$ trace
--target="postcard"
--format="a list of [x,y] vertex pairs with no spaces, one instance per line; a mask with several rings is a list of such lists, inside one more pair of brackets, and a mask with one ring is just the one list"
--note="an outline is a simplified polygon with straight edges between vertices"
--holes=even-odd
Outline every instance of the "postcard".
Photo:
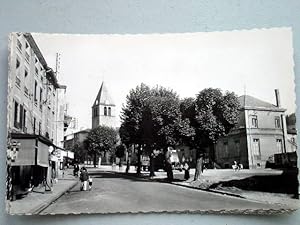
[[202,213],[244,213],[257,214],[282,213],[299,208],[299,190],[297,156],[296,103],[292,29],[287,27],[278,28],[211,32],[153,34],[93,34],[89,35],[30,33],[21,32],[11,33],[8,40],[9,56],[7,118],[7,160],[6,199],[7,213],[15,215],[43,215],[52,214],[181,212]]

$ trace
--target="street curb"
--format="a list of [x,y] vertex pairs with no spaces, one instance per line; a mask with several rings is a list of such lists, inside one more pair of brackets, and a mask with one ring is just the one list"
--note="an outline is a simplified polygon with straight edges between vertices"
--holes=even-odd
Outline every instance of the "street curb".
[[[246,199],[245,197],[240,195],[226,192],[220,191],[209,189],[205,189],[197,187],[189,186],[181,184],[170,182],[162,182],[165,183],[170,184],[178,186],[192,189],[197,190],[204,191],[208,192],[213,193],[235,197],[239,198]],[[148,178],[144,177],[136,177],[132,176],[119,172],[114,172],[115,174],[119,174],[123,176],[131,177],[131,178],[147,180],[155,182],[157,181],[153,180],[152,180]],[[161,182],[160,180],[159,182]]]
[[37,214],[38,214],[48,207],[51,203],[55,201],[65,194],[67,192],[73,188],[78,184],[78,181],[76,180],[73,181],[75,182],[66,189],[60,192],[56,195],[51,198],[47,201],[39,205],[33,209],[28,213],[25,214],[32,214],[30,215]]
[[232,197],[236,197],[244,199],[246,199],[245,197],[240,195],[226,192],[214,190],[212,189],[206,189],[190,186],[185,185],[171,182],[170,184],[171,184],[179,186],[188,188],[193,189],[209,192],[214,193],[225,195],[232,196]]

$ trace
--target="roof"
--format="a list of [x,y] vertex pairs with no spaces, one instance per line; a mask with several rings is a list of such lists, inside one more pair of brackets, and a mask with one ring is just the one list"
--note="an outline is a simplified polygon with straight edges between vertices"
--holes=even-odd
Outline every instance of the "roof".
[[285,109],[276,106],[276,105],[266,102],[254,97],[247,95],[243,95],[238,98],[241,106],[242,108],[251,109],[256,109],[278,111],[285,111]]
[[98,93],[93,105],[93,106],[101,104],[104,105],[112,105],[114,106],[115,104],[104,82],[102,82],[101,86]]

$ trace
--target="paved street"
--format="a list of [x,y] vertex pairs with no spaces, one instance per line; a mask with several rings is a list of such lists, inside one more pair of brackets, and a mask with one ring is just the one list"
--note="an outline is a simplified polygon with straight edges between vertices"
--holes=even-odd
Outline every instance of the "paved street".
[[256,209],[265,209],[274,208],[275,206],[233,197],[225,196],[218,194],[181,187],[172,184],[155,182],[133,178],[110,172],[100,172],[97,174],[93,175],[93,190],[84,192],[80,191],[78,185],[44,210],[40,214],[56,214],[79,213],[94,213],[141,212],[184,211],[209,210]]

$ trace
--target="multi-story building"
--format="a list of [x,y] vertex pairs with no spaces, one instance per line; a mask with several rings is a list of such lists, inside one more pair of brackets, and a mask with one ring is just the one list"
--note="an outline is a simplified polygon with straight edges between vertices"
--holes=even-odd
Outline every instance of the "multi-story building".
[[[61,127],[56,123],[63,120],[62,107],[61,103],[58,99],[59,90],[67,88],[58,84],[55,72],[48,66],[41,52],[34,39],[30,33],[14,33],[9,36],[9,52],[8,101],[7,127],[8,129],[8,147],[14,146],[18,146],[12,159],[8,159],[11,170],[12,182],[15,187],[15,193],[24,190],[33,184],[37,186],[41,183],[45,183],[49,173],[49,152],[56,148],[57,144],[63,141],[63,135],[58,135],[58,129]],[[12,149],[8,149],[8,156],[10,156]]]
[[221,168],[230,168],[234,161],[242,164],[244,168],[265,168],[266,162],[272,158],[276,154],[291,152],[295,151],[293,144],[288,140],[285,113],[286,110],[281,107],[280,102],[279,91],[275,89],[276,101],[276,105],[266,102],[248,95],[241,96],[239,99],[241,107],[240,111],[238,124],[236,128],[231,131],[228,135],[219,139],[215,147],[215,161]]

